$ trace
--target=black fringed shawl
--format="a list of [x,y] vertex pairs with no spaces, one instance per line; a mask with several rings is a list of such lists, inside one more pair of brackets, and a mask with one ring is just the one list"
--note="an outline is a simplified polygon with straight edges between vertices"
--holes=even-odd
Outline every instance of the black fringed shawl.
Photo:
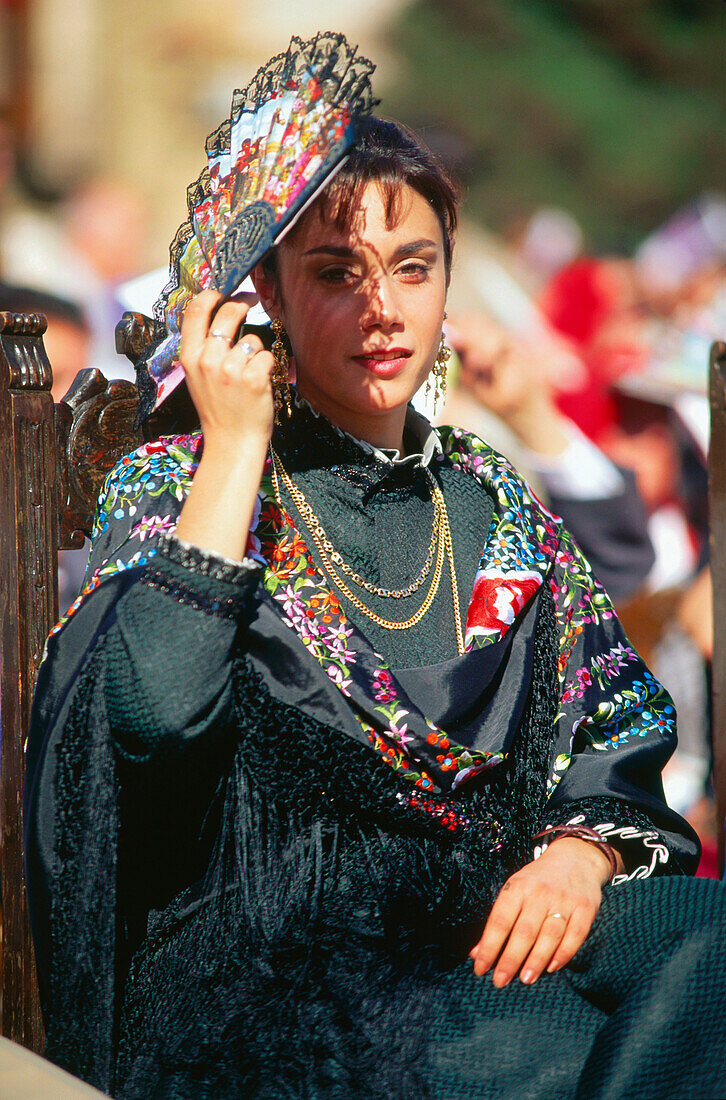
[[[173,764],[165,792],[157,764],[133,764],[114,751],[104,695],[107,655],[101,638],[83,670],[45,753],[55,761],[55,782],[43,785],[38,810],[46,829],[35,834],[31,849],[35,923],[44,989],[48,1057],[97,1086],[124,1096],[171,1095],[270,1095],[270,1082],[286,1071],[291,1082],[342,1074],[350,1083],[363,1073],[380,1085],[379,1095],[409,1079],[411,1096],[422,1088],[415,1067],[428,987],[436,971],[460,959],[505,875],[527,859],[531,835],[542,819],[544,796],[539,777],[547,764],[556,696],[553,603],[546,595],[538,618],[533,686],[510,767],[457,801],[472,824],[453,833],[400,800],[406,788],[363,746],[349,740],[336,776],[329,759],[341,753],[340,732],[274,700],[244,655],[238,657],[234,671],[239,740],[219,745],[210,760],[192,752]],[[180,841],[177,821],[161,820],[182,792],[189,810],[189,785],[204,792],[206,827],[187,844],[179,866],[204,868],[197,882],[180,886],[178,868],[166,867],[167,882],[148,881],[134,864],[154,847],[159,861]],[[397,1059],[390,1052],[391,1024],[404,1009],[410,1025]],[[350,1022],[360,1014],[378,1024],[362,1037]],[[281,1064],[268,1053],[281,1045],[292,1055]],[[180,887],[161,912],[150,904]],[[49,906],[49,929],[38,910],[41,895]],[[492,842],[491,819],[497,819],[499,848]],[[39,698],[49,699],[53,688],[43,682]],[[121,588],[129,584],[128,573],[114,579]],[[46,866],[41,880],[35,856]],[[118,1078],[114,1061],[120,1039]]]

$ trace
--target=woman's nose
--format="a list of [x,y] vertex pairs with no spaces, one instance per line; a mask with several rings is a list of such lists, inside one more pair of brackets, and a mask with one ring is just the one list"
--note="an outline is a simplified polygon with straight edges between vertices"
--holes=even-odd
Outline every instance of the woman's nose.
[[370,285],[367,289],[366,302],[362,320],[364,327],[389,327],[400,322],[400,312],[395,291],[389,280],[383,277],[371,281]]

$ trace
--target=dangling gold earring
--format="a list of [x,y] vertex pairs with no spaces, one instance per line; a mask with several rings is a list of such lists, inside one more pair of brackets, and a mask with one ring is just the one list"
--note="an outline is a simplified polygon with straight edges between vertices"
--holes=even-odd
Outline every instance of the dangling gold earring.
[[275,408],[275,424],[279,425],[281,410],[285,410],[287,417],[291,417],[291,405],[289,385],[289,367],[288,358],[282,337],[286,334],[282,322],[276,318],[271,321],[271,328],[276,336],[271,349],[275,362],[272,378],[274,404]]
[[[438,407],[439,401],[445,402],[447,389],[447,365],[452,353],[450,348],[446,345],[444,335],[442,331],[438,355],[426,384],[426,396],[428,396],[433,384],[433,408],[435,413]],[[444,321],[448,314],[444,313]]]

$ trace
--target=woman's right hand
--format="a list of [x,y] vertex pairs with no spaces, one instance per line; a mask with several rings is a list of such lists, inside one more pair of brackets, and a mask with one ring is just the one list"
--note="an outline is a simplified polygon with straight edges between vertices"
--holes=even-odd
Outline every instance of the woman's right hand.
[[254,334],[232,344],[254,300],[253,296],[219,305],[222,296],[216,291],[203,291],[188,305],[182,325],[181,360],[185,370],[189,391],[199,415],[204,438],[202,456],[175,532],[178,537],[200,548],[237,561],[243,558],[274,420],[274,407],[271,379],[274,360]]
[[272,432],[274,412],[271,378],[274,365],[273,355],[265,350],[258,336],[247,335],[233,343],[256,297],[248,294],[220,304],[223,295],[213,290],[205,290],[195,297],[186,310],[182,325],[180,358],[185,370],[189,391],[200,418],[206,448],[236,451],[242,443],[266,449]]

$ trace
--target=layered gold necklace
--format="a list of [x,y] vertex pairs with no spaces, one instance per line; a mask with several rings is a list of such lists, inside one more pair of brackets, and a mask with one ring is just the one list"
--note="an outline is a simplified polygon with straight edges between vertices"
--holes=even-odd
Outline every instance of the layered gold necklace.
[[[429,470],[422,466],[428,481],[434,510],[432,533],[426,561],[417,578],[405,588],[394,590],[379,587],[364,579],[348,565],[332,544],[320,521],[298,486],[293,483],[274,448],[270,445],[274,491],[278,507],[283,507],[280,489],[281,480],[311,536],[324,569],[337,589],[360,611],[378,625],[387,630],[406,630],[418,624],[429,610],[439,590],[445,556],[448,561],[451,580],[457,647],[460,656],[465,652],[458,589],[453,552],[452,537],[444,497]],[[358,586],[374,595],[384,598],[400,599],[410,596],[422,586],[433,565],[434,569],[430,586],[421,606],[411,617],[403,621],[385,619],[370,608],[351,590],[341,575],[343,573]]]

